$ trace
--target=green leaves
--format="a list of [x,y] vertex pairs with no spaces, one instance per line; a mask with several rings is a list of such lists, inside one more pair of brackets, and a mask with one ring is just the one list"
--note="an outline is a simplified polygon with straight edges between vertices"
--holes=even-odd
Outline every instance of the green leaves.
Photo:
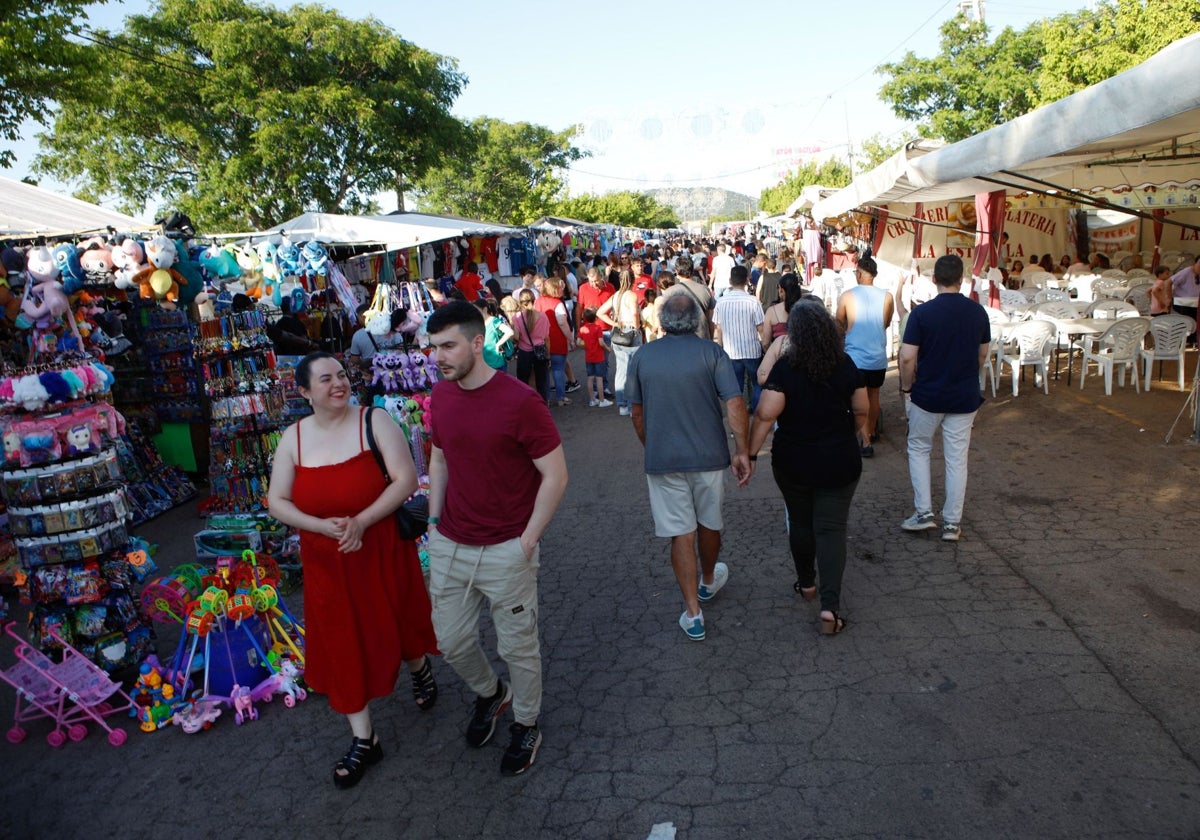
[[653,229],[667,229],[679,227],[679,220],[674,210],[647,194],[629,191],[616,191],[600,195],[586,194],[565,199],[558,204],[555,214],[584,221]]
[[939,55],[924,59],[909,51],[899,62],[881,65],[877,72],[891,78],[882,85],[879,98],[889,103],[898,117],[918,122],[921,136],[957,141],[981,132],[1131,68],[1175,40],[1200,29],[1200,0],[1101,0],[1092,7],[1036,22],[1020,32],[1006,27],[990,42],[988,27],[959,15],[942,26]]
[[850,184],[851,174],[849,164],[833,159],[818,162],[808,162],[774,186],[763,190],[759,199],[759,209],[769,215],[781,214],[800,194],[804,186],[817,185],[829,187],[842,187]]
[[354,213],[376,210],[371,196],[417,178],[464,146],[467,132],[448,110],[467,82],[454,61],[428,52],[401,38],[374,18],[355,22],[321,6],[295,6],[285,11],[245,0],[160,0],[150,15],[130,16],[122,33],[101,33],[92,49],[101,56],[83,89],[59,97],[62,108],[36,162],[38,170],[81,183],[91,192],[120,194],[133,211],[152,201],[188,213],[202,229],[257,230],[306,211]]
[[[65,90],[78,89],[80,75],[87,76],[93,54],[73,37],[80,31],[76,21],[89,3],[70,0],[0,0],[0,91],[0,139],[11,142],[20,139],[19,125],[29,116],[44,125],[50,122],[52,102]],[[11,149],[0,146],[0,165],[11,165],[14,159]]]
[[469,152],[433,170],[417,184],[421,192],[420,207],[426,212],[454,214],[474,219],[521,225],[553,212],[566,187],[558,173],[586,154],[570,143],[577,131],[574,127],[557,133],[544,126],[522,122],[510,123],[482,116],[469,125]]

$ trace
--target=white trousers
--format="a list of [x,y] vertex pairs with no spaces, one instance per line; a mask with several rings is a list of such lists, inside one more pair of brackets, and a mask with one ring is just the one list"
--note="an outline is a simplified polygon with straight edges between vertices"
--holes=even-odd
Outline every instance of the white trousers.
[[480,611],[486,597],[496,634],[498,654],[507,663],[513,694],[514,720],[524,725],[536,725],[540,711],[542,692],[541,658],[537,626],[538,597],[537,586],[540,546],[535,550],[532,559],[526,559],[518,538],[486,547],[460,545],[434,531],[428,545],[433,626],[442,655],[474,693],[489,697],[496,692],[498,678],[481,647],[479,628]]
[[909,426],[907,446],[909,472],[914,494],[914,508],[919,513],[932,512],[930,457],[935,432],[941,427],[945,468],[945,489],[946,495],[942,516],[944,523],[961,524],[968,474],[968,454],[975,412],[964,414],[946,414],[926,412],[910,400],[906,401]]

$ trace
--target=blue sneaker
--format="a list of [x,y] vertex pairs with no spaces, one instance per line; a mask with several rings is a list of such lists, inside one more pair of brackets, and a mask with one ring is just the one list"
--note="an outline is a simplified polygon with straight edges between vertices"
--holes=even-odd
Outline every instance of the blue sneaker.
[[728,566],[722,562],[717,562],[714,569],[713,582],[709,584],[700,583],[698,590],[698,599],[702,602],[707,602],[711,601],[728,580],[729,574]]
[[699,616],[693,617],[689,617],[686,610],[680,616],[679,624],[689,639],[696,641],[700,641],[705,639],[705,630],[703,616],[702,612]]

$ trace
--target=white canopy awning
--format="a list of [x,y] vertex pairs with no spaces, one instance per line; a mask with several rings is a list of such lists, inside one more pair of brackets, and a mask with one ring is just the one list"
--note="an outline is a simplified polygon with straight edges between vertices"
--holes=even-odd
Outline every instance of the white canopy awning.
[[519,233],[522,229],[512,226],[417,213],[403,213],[384,215],[361,216],[315,213],[306,213],[267,230],[268,234],[285,234],[295,240],[313,239],[324,244],[378,244],[389,250],[407,249],[428,243],[466,236],[498,235]]
[[132,232],[155,227],[151,223],[71,197],[18,181],[0,177],[0,237],[63,236],[103,231],[110,226],[122,232]]
[[1175,42],[1134,68],[1042,108],[965,140],[939,148],[936,141],[919,141],[813,208],[821,219],[833,218],[857,206],[893,202],[937,202],[1004,188],[1046,190],[1049,185],[1088,192],[1122,184],[1183,182],[1196,177],[1200,163],[1200,97],[1200,36],[1199,32]]

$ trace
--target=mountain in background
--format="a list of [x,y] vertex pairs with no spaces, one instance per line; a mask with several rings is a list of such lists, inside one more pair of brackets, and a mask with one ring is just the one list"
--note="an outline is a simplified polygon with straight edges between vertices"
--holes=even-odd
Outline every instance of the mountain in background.
[[757,199],[743,194],[719,188],[702,187],[690,188],[665,188],[648,190],[645,192],[659,202],[673,209],[681,222],[703,220],[716,217],[727,217],[741,219],[752,219],[757,213]]

